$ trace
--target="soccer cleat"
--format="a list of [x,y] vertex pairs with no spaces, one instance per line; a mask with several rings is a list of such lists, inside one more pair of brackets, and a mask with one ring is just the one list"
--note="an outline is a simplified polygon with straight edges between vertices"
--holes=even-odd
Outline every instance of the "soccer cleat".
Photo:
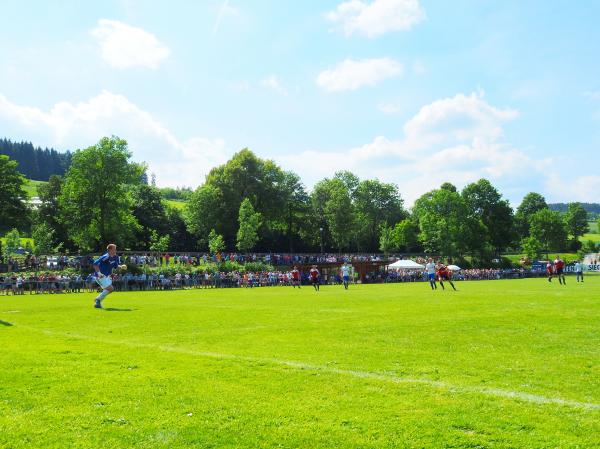
[[94,308],[102,309],[103,308],[101,302],[102,301],[96,300],[95,301]]

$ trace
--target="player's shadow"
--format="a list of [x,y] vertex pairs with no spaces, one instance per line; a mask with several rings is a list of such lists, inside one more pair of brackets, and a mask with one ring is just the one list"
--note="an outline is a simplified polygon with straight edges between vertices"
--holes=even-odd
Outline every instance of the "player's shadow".
[[0,325],[7,326],[14,326],[11,323],[1,320],[0,321]]
[[135,309],[130,309],[112,308],[106,308],[103,310],[110,312],[130,312],[134,310]]

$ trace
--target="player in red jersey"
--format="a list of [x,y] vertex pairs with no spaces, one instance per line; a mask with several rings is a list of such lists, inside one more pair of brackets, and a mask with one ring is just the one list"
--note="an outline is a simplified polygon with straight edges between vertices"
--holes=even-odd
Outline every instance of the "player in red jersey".
[[309,272],[310,279],[315,291],[319,291],[320,287],[319,279],[320,275],[319,270],[318,271],[316,264],[315,266],[314,264]]
[[437,274],[439,282],[443,290],[444,289],[445,290],[444,284],[444,280],[448,281],[454,290],[456,291],[456,289],[452,281],[452,271],[445,265],[441,263],[438,266],[437,270]]
[[563,260],[561,259],[559,255],[557,255],[555,260],[554,262],[555,272],[559,280],[559,284],[566,285],[566,280],[564,274],[564,268],[565,264]]
[[548,282],[551,282],[554,272],[554,267],[551,261],[548,261],[547,265],[546,266],[546,270],[548,277]]
[[300,281],[300,271],[299,271],[297,266],[294,266],[293,270],[291,271],[292,283],[293,288],[297,288],[295,287],[301,288]]

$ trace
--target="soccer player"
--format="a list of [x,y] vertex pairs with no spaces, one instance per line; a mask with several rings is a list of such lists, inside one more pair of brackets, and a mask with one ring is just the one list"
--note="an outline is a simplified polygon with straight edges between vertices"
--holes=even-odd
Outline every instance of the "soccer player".
[[294,266],[293,270],[291,272],[292,280],[292,284],[293,288],[297,288],[295,287],[301,288],[300,277],[300,271],[299,271],[297,266]]
[[437,289],[436,278],[436,266],[432,258],[429,258],[427,263],[425,267],[426,269],[427,276],[432,290],[433,290]]
[[341,273],[344,287],[347,291],[349,284],[350,267],[346,264],[348,263],[344,263],[341,268]]
[[548,281],[551,283],[554,272],[554,267],[551,261],[548,261],[548,262],[546,266],[546,270],[548,277]]
[[111,278],[112,270],[118,268],[125,269],[126,265],[120,264],[120,259],[116,254],[116,250],[117,248],[115,244],[109,244],[107,247],[107,252],[94,261],[93,265],[96,277],[96,281],[102,289],[102,291],[95,299],[94,307],[101,309],[102,307],[102,302],[106,296],[113,292],[112,280]]
[[583,279],[583,263],[579,262],[581,261],[576,261],[575,266],[576,276],[577,282],[584,282]]
[[309,272],[309,276],[312,284],[316,292],[320,290],[320,286],[319,279],[320,275],[319,270],[318,270],[316,265],[313,265],[310,270]]
[[563,260],[561,259],[559,255],[557,255],[555,260],[554,262],[555,272],[558,278],[560,284],[565,285],[566,285],[566,280],[564,274],[564,268],[565,264]]
[[445,290],[445,289],[443,281],[447,280],[455,291],[456,291],[456,289],[452,281],[452,271],[445,265],[441,263],[440,263],[437,270],[438,279],[443,290]]

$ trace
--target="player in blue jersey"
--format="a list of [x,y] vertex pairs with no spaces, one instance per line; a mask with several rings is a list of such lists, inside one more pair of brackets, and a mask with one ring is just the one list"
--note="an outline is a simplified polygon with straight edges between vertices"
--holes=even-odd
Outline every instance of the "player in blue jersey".
[[96,277],[96,281],[102,289],[102,291],[95,299],[94,308],[102,308],[102,302],[104,298],[114,290],[112,283],[111,275],[113,269],[126,269],[126,265],[120,264],[120,258],[116,254],[116,244],[109,244],[107,247],[107,252],[94,261],[93,265]]

